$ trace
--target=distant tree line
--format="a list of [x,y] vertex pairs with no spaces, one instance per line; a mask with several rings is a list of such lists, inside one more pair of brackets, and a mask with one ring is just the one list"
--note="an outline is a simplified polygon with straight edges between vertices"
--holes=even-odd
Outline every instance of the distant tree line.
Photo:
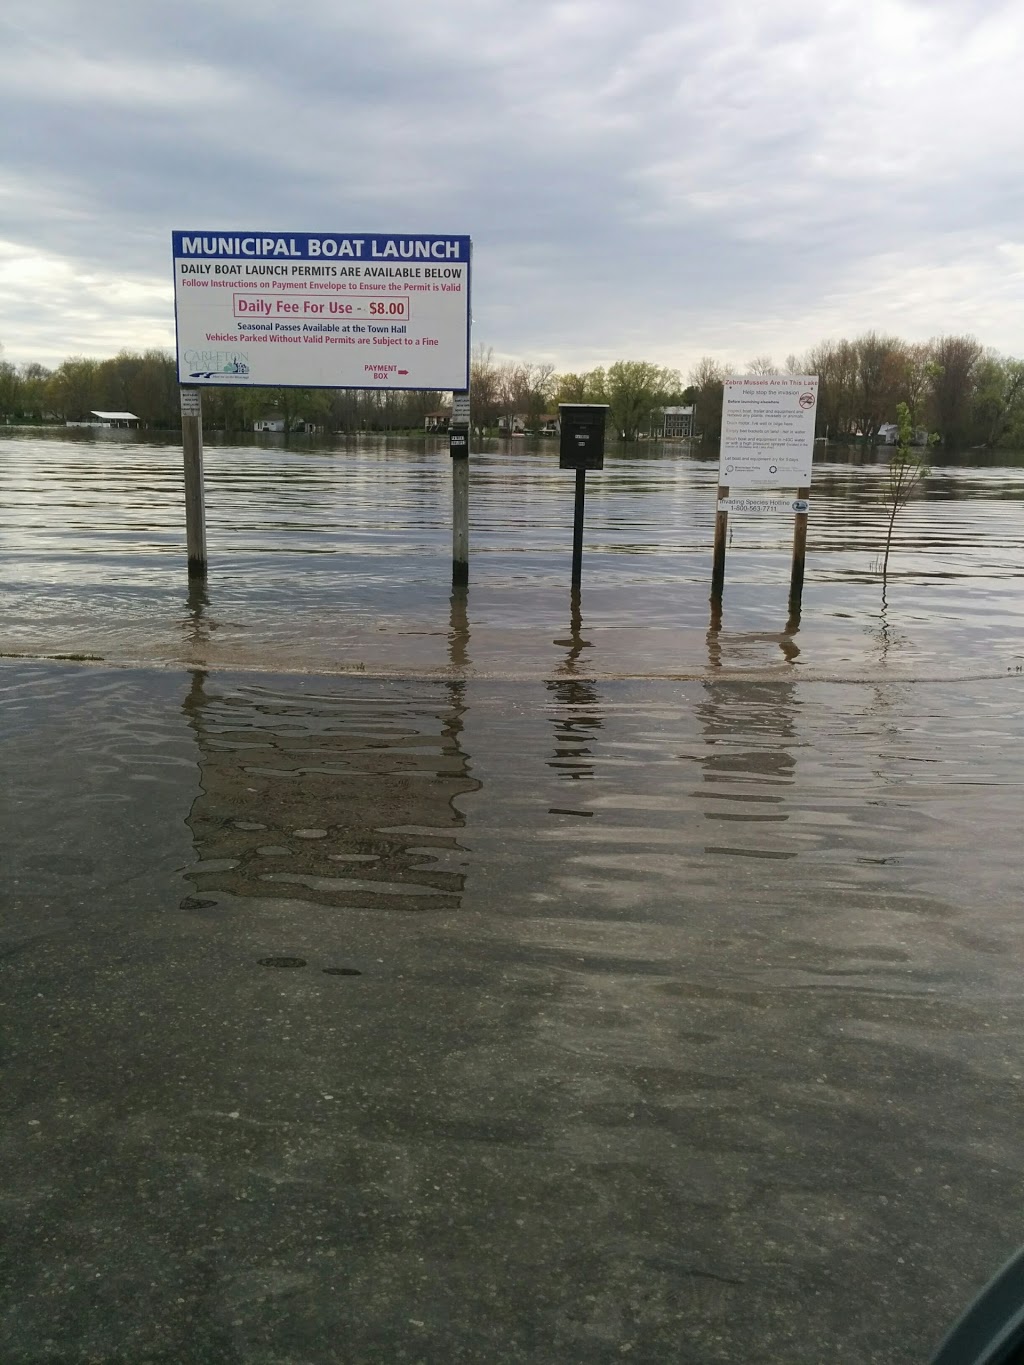
[[[155,430],[180,428],[179,388],[174,358],[159,349],[140,353],[124,351],[106,361],[73,356],[52,371],[36,363],[17,367],[0,357],[0,421],[46,422],[88,420],[93,411],[128,411],[137,416],[143,428]],[[427,414],[443,410],[449,403],[448,395],[437,392],[308,389],[259,387],[233,388],[216,386],[203,389],[203,418],[205,430],[233,433],[252,430],[255,422],[266,417],[280,419],[290,431],[298,422],[345,432],[423,429]]]
[[[870,332],[852,340],[823,341],[802,356],[787,357],[782,373],[818,375],[819,381],[816,434],[841,441],[856,439],[874,443],[882,425],[896,423],[899,405],[905,403],[915,426],[937,434],[946,448],[1024,445],[1024,362],[986,349],[972,336],[944,336],[913,345],[895,337]],[[723,383],[729,372],[712,358],[704,357],[691,372],[686,397],[698,405],[697,427],[710,439],[719,439]],[[779,372],[769,357],[761,356],[748,363],[747,373],[766,374]]]
[[527,428],[536,426],[542,416],[555,413],[560,402],[608,404],[608,426],[626,440],[633,440],[659,426],[662,407],[685,402],[679,372],[641,361],[622,361],[584,373],[556,374],[553,366],[516,362],[496,362],[491,348],[476,347],[471,362],[471,414],[475,426],[482,430],[498,429],[511,430],[515,416],[523,417]]
[[[917,345],[871,331],[851,340],[823,341],[802,356],[790,355],[779,370],[766,355],[750,360],[746,373],[818,374],[817,434],[831,439],[876,441],[881,425],[895,422],[899,403],[905,403],[916,425],[938,433],[946,447],[1024,444],[1024,362],[986,349],[972,336],[943,336]],[[585,372],[558,374],[552,365],[497,360],[491,348],[477,345],[471,357],[471,413],[479,431],[533,429],[562,402],[591,402],[609,405],[609,429],[628,441],[658,430],[664,406],[695,404],[697,433],[712,443],[720,437],[723,386],[731,370],[707,355],[692,368],[684,385],[678,371],[643,361],[623,360]],[[0,357],[0,420],[34,422],[87,420],[93,410],[131,411],[147,429],[171,429],[180,425],[178,385],[173,357],[158,349],[139,353],[125,351],[105,361],[72,356],[53,370],[34,363],[18,367]],[[204,427],[229,433],[251,430],[256,421],[269,416],[282,420],[289,431],[300,422],[340,432],[422,430],[428,414],[446,409],[450,396],[439,392],[211,387],[204,390]]]
[[[900,404],[906,404],[914,425],[938,434],[945,447],[1024,445],[1024,362],[986,349],[972,336],[942,336],[917,345],[872,331],[852,340],[823,341],[802,356],[790,355],[780,368],[767,355],[753,358],[744,371],[751,374],[815,374],[820,378],[816,434],[840,441],[876,442],[881,426],[896,423]],[[513,414],[523,415],[528,428],[563,402],[607,403],[609,428],[628,441],[659,428],[664,407],[695,405],[697,434],[711,443],[720,439],[724,381],[734,372],[711,356],[702,357],[693,367],[684,386],[678,371],[639,361],[620,361],[585,372],[556,374],[552,366],[517,362],[497,362],[490,348],[476,347],[471,364],[471,410],[475,425],[484,430],[500,426],[510,431]]]

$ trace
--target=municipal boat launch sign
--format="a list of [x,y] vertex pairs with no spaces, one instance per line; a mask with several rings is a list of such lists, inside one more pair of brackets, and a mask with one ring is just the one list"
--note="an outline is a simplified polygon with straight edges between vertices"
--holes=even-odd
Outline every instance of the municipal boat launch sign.
[[182,385],[277,386],[440,390],[469,388],[470,241],[468,236],[306,233],[178,231],[172,234],[174,269],[178,380]]

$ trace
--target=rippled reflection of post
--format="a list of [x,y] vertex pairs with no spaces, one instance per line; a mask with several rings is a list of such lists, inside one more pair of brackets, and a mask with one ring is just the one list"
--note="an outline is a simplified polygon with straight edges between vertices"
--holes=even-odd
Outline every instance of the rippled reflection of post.
[[[450,605],[449,638],[449,661],[453,675],[447,685],[449,700],[449,711],[444,723],[444,733],[451,752],[458,759],[460,773],[473,785],[467,789],[478,790],[480,784],[469,777],[469,759],[462,746],[465,712],[467,708],[465,671],[470,663],[468,648],[470,634],[468,618],[468,582],[453,581]],[[452,810],[461,818],[461,814],[453,804]]]
[[453,583],[450,601],[450,614],[448,644],[449,662],[453,670],[463,670],[469,665],[468,647],[470,633],[468,619],[468,601],[469,589],[467,583]]
[[[201,669],[191,670],[189,687],[182,705],[187,724],[195,736],[198,753],[197,764],[199,771],[198,790],[185,821],[186,825],[192,830],[197,856],[201,859],[203,855],[196,839],[194,821],[205,795],[205,789],[203,784],[205,741],[203,722],[206,700],[205,688],[207,673]],[[204,904],[199,898],[187,897],[182,902],[182,908],[200,908]],[[192,596],[192,586],[190,582],[190,605]],[[189,872],[190,880],[194,880]]]
[[722,665],[721,633],[722,627],[722,609],[721,600],[711,599],[711,614],[706,639],[709,666],[713,669],[719,669]]
[[[591,642],[583,637],[581,594],[573,590],[570,602],[570,631],[568,637],[557,639],[553,642],[567,650],[561,676],[549,680],[545,685],[563,710],[556,712],[553,722],[556,741],[553,756],[547,763],[562,779],[570,781],[592,780],[595,776],[592,745],[604,722],[599,710],[600,698],[593,680],[579,677],[577,669],[584,650],[592,648]],[[549,808],[551,814],[592,815],[592,810],[560,805]]]
[[757,661],[750,653],[766,644],[777,645],[787,663],[794,663],[801,656],[801,649],[795,638],[800,628],[800,613],[798,609],[791,612],[781,632],[734,632],[729,634],[723,633],[720,607],[717,612],[713,606],[706,638],[709,668],[716,671],[723,668],[727,652],[731,649],[736,663],[740,666],[757,666]]
[[360,913],[458,909],[465,881],[464,856],[455,836],[466,820],[454,800],[481,785],[471,777],[463,740],[465,701],[460,682],[451,693],[440,683],[396,684],[365,678],[268,679],[237,684],[196,669],[182,706],[198,748],[200,789],[188,817],[198,860],[188,874],[196,889],[185,908],[202,909],[230,903],[230,898],[256,898],[274,934],[283,898]]
[[584,650],[592,648],[591,642],[583,638],[581,592],[577,587],[571,591],[570,602],[570,632],[568,637],[552,641],[557,645],[567,649],[566,659],[562,667],[567,674],[575,674]]
[[186,601],[186,616],[183,623],[186,643],[191,650],[198,650],[209,645],[213,624],[207,614],[210,603],[207,580],[201,577],[190,577],[188,581],[188,589]]
[[[719,675],[704,682],[704,698],[696,707],[704,735],[705,751],[699,760],[704,786],[702,796],[704,818],[714,825],[713,841],[705,846],[705,853],[773,860],[792,858],[797,854],[782,844],[780,825],[787,823],[786,790],[794,783],[797,703],[794,682],[723,676],[720,670],[728,666],[730,646],[738,642],[719,632],[709,632],[709,664]],[[750,637],[738,637],[741,645]]]
[[788,662],[794,662],[801,654],[800,648],[794,637],[799,632],[801,620],[801,613],[799,603],[791,610],[779,642],[783,654]]

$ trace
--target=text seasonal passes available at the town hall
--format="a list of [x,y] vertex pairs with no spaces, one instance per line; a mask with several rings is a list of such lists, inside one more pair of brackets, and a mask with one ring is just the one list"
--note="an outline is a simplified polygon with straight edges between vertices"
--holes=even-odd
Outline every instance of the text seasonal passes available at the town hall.
[[241,232],[180,232],[172,233],[179,383],[190,385],[252,385],[416,389],[467,389],[468,369],[471,242],[467,236]]

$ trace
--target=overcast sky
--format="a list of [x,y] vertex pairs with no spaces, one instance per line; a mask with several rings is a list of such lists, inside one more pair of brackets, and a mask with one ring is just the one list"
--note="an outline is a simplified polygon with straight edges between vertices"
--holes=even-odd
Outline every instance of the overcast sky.
[[1017,0],[378,0],[204,0],[5,0],[0,12],[0,339],[6,359],[56,364],[65,357],[173,344],[171,229],[468,233],[474,240],[474,337],[499,353],[577,370],[621,358],[653,360],[685,372],[704,353],[738,366],[765,352],[780,362],[821,340],[877,328],[914,340],[966,330],[1000,351],[1024,357],[1023,5]]

